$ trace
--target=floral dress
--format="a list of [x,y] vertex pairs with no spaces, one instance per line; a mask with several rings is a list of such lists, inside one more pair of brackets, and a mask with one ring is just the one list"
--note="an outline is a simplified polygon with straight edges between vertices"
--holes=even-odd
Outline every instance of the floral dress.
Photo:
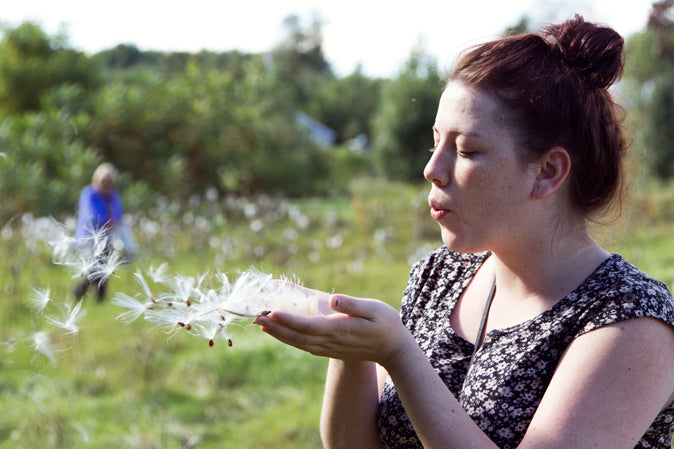
[[[616,254],[609,257],[576,289],[542,314],[515,326],[489,331],[471,364],[474,345],[456,334],[451,327],[449,317],[460,295],[489,254],[463,254],[454,252],[443,246],[429,254],[412,268],[408,285],[404,293],[401,313],[404,324],[412,333],[442,379],[461,405],[484,432],[502,449],[516,448],[521,441],[553,375],[560,358],[568,346],[576,337],[605,325],[639,317],[653,317],[674,325],[674,301],[666,285],[647,276]],[[378,413],[378,426],[381,439],[387,448],[422,448],[389,377],[384,385]],[[640,449],[651,448],[669,448],[674,430],[674,404],[670,404],[657,417],[635,447]]]

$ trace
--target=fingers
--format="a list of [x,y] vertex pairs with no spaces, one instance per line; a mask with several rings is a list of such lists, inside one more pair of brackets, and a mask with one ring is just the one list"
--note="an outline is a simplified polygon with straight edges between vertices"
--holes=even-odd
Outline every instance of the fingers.
[[398,317],[398,312],[386,303],[377,300],[357,298],[340,294],[336,294],[330,296],[330,307],[337,312],[348,315],[360,317],[372,321],[388,316],[392,314]]
[[300,334],[311,335],[329,335],[333,326],[327,318],[323,317],[305,317],[286,312],[280,312],[276,311],[264,316],[257,317],[254,323],[260,325],[276,332],[283,332],[284,328]]
[[329,338],[330,333],[323,322],[323,326],[316,323],[288,313],[280,312],[276,312],[266,316],[261,316],[256,319],[255,324],[261,325],[261,330],[284,343],[306,351],[312,354],[322,356],[330,356],[323,347],[325,343]]
[[261,326],[261,330],[282,342],[313,354],[347,360],[374,360],[386,356],[389,346],[396,347],[391,338],[394,330],[403,327],[399,314],[394,308],[383,302],[371,299],[361,299],[343,295],[331,295],[330,306],[334,312],[329,315],[306,317],[278,311],[256,318],[255,323]]

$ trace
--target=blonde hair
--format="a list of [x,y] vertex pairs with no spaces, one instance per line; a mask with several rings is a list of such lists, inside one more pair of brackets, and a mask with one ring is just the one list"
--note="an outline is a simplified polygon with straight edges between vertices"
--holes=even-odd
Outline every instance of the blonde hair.
[[98,166],[94,172],[92,178],[92,185],[95,187],[100,187],[106,179],[114,186],[116,187],[119,175],[118,171],[114,165],[110,163],[106,162]]

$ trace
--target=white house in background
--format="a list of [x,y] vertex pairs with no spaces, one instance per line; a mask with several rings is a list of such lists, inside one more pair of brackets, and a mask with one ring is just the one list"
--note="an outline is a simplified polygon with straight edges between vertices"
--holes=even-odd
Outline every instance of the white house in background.
[[333,146],[337,139],[337,133],[332,129],[301,111],[297,111],[295,115],[295,121],[305,128],[309,133],[311,139],[316,143],[322,146]]

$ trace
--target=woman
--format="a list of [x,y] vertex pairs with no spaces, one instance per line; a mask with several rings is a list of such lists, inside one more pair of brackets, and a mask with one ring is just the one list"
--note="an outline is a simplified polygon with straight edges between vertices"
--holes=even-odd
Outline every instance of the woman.
[[590,237],[585,223],[606,209],[620,192],[623,155],[626,145],[608,88],[622,73],[624,40],[612,30],[576,19],[546,29],[544,33],[505,38],[478,46],[460,56],[441,97],[433,131],[435,147],[423,174],[431,184],[429,202],[432,217],[439,223],[444,245],[414,265],[403,299],[401,314],[379,301],[324,294],[335,314],[308,318],[277,312],[256,319],[264,331],[286,343],[330,359],[321,423],[325,447],[410,448],[670,448],[674,421],[674,303],[667,287],[643,274],[616,254],[609,254]]
[[[78,204],[78,215],[75,236],[80,245],[88,247],[96,246],[96,237],[104,239],[101,251],[95,250],[99,264],[104,264],[111,253],[111,232],[117,227],[121,226],[123,213],[121,198],[116,188],[119,175],[114,165],[110,163],[103,163],[97,167],[92,176],[92,183],[84,187],[80,194]],[[80,281],[75,288],[74,293],[75,300],[79,300],[85,295],[91,284],[95,284],[97,300],[101,301],[105,298],[107,278],[84,273]]]

